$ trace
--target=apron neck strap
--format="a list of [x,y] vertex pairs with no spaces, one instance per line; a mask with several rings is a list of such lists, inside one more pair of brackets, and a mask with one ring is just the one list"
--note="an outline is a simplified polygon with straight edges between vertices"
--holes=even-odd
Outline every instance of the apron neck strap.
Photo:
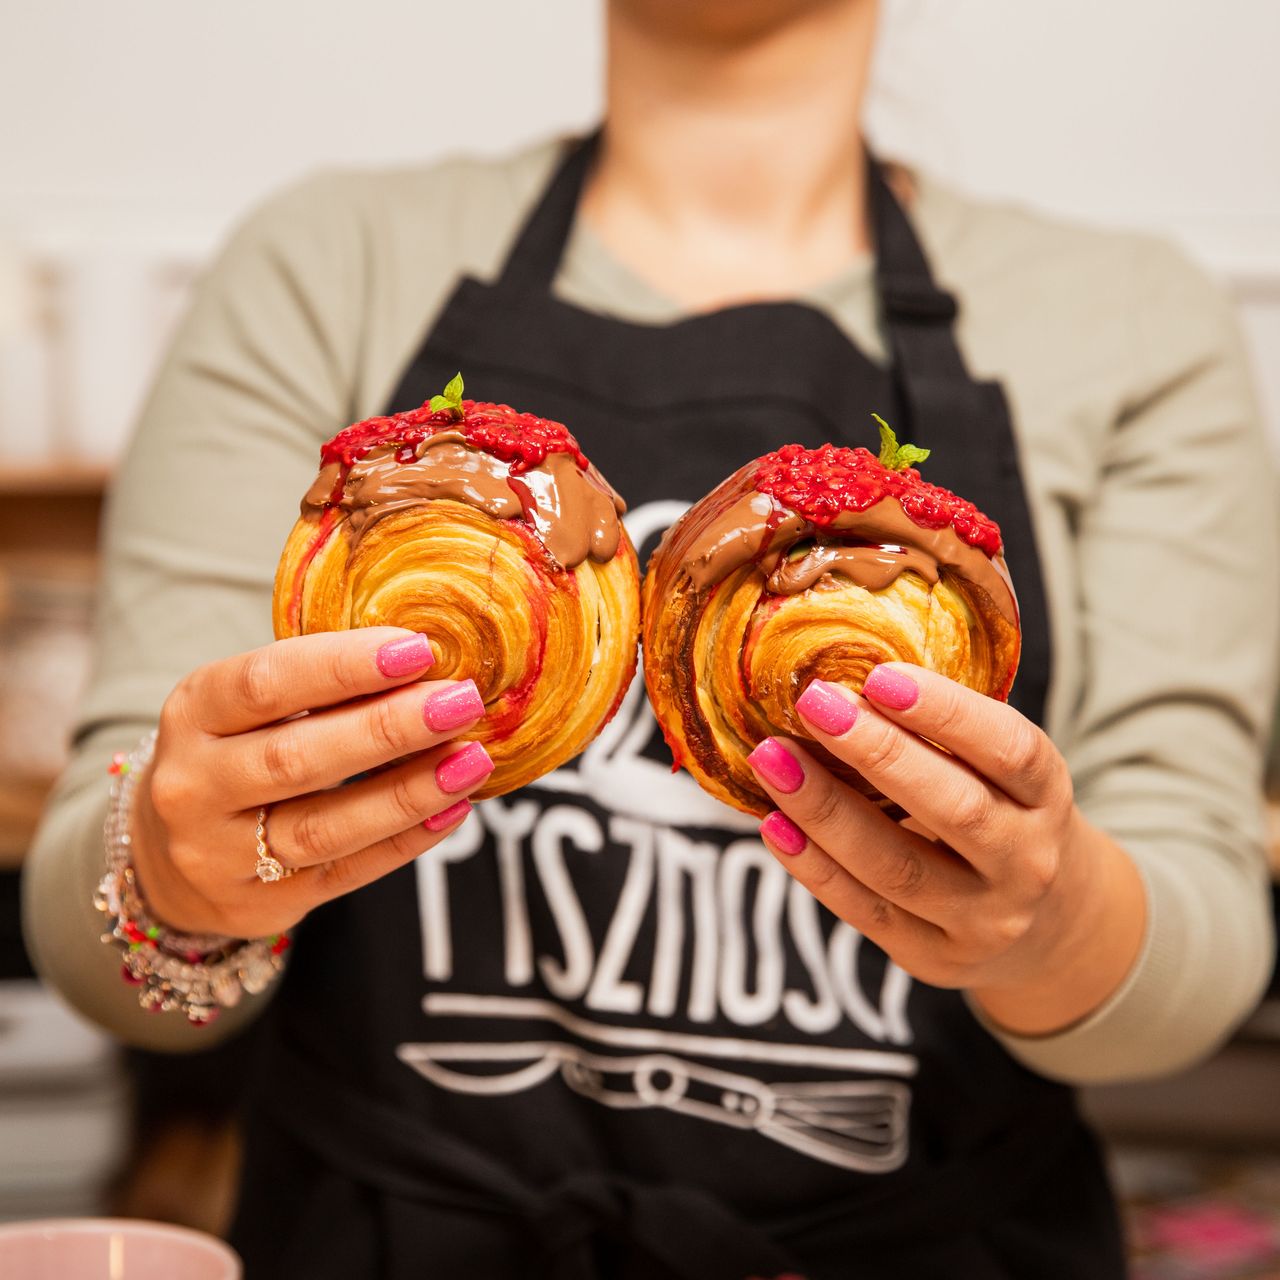
[[507,257],[499,278],[500,285],[522,292],[549,293],[573,224],[583,187],[599,145],[601,130],[597,129],[579,141],[570,144],[536,205],[525,221]]
[[876,286],[893,374],[906,420],[896,425],[900,436],[926,442],[948,422],[958,398],[964,399],[972,389],[972,379],[955,339],[954,323],[959,311],[954,296],[936,283],[923,248],[880,163],[868,157],[868,189],[876,256]]
[[[913,227],[888,182],[882,164],[867,153],[868,199],[876,253],[876,283],[896,378],[910,411],[920,408],[911,402],[934,399],[934,394],[970,380],[950,329],[958,311],[954,296],[937,285]],[[540,199],[523,224],[500,273],[499,285],[523,293],[549,293],[569,237],[583,188],[600,143],[601,129],[568,146]],[[912,417],[929,416],[926,412],[912,412]]]
[[915,232],[888,180],[883,165],[868,154],[867,188],[876,256],[876,277],[879,300],[887,324],[931,323],[946,325],[957,316],[955,297],[937,285]]

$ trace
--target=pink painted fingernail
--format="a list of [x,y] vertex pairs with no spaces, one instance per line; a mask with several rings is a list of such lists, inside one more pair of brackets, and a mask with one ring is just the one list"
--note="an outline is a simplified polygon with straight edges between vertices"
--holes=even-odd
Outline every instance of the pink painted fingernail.
[[762,821],[760,829],[762,835],[783,853],[793,857],[803,851],[807,843],[807,836],[793,821],[780,811],[773,811]]
[[774,738],[765,738],[747,758],[747,762],[764,781],[777,790],[789,794],[795,792],[804,781],[804,771],[800,763],[784,745]]
[[808,721],[830,735],[839,736],[849,731],[857,719],[858,711],[856,705],[835,685],[815,678],[808,686],[795,704],[797,711]]
[[453,826],[467,816],[471,812],[472,806],[469,800],[463,799],[456,802],[440,812],[427,818],[422,824],[426,829],[433,832],[443,831]]
[[455,793],[472,787],[493,771],[494,765],[482,744],[474,742],[465,745],[438,764],[435,773],[437,784],[445,793]]
[[461,728],[484,716],[484,705],[474,681],[467,680],[434,692],[424,701],[423,714],[426,723],[434,732],[446,732]]
[[400,677],[425,670],[432,666],[435,660],[428,638],[420,633],[388,642],[379,647],[375,654],[375,661],[381,674],[389,678]]
[[905,674],[891,667],[880,665],[872,669],[865,682],[863,692],[866,697],[891,709],[904,710],[914,705],[919,695],[919,688],[915,681]]

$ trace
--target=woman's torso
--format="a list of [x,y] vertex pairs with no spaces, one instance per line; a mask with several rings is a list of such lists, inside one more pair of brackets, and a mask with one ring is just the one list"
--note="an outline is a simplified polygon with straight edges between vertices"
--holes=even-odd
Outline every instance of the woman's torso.
[[[849,1244],[891,1239],[908,1275],[925,1274],[941,1259],[998,1276],[1019,1257],[1016,1243],[989,1252],[976,1240],[1051,1170],[1071,1172],[1076,1203],[1058,1193],[1059,1215],[1106,1235],[1111,1226],[1096,1160],[1063,1092],[1017,1065],[976,1023],[959,995],[920,987],[853,931],[825,914],[766,854],[745,823],[706,800],[687,777],[669,773],[638,685],[615,722],[580,761],[516,795],[480,805],[479,818],[404,872],[309,919],[276,1011],[279,1037],[292,1053],[379,1100],[416,1132],[493,1156],[530,1189],[565,1186],[583,1175],[625,1180],[625,1196],[671,1184],[708,1197],[773,1233],[803,1239],[806,1265],[825,1276]],[[632,318],[662,319],[660,306],[579,232],[569,248],[560,290],[573,304],[529,309],[530,324],[563,331],[546,358],[563,363],[546,384],[573,378],[573,357],[618,359],[618,399],[606,380],[543,411],[565,416],[633,504],[628,521],[642,553],[680,510],[749,456],[814,433],[855,445],[856,426],[821,420],[823,366],[859,366],[852,397],[892,405],[896,386],[879,363],[876,287],[870,271],[856,268],[813,300],[821,312],[786,309],[694,325],[669,357],[705,341],[745,339],[765,317],[791,339],[799,391],[788,393],[790,367],[781,363],[752,396],[780,387],[770,414],[720,405],[702,433],[696,420],[647,425],[627,413],[661,371],[644,332],[584,313],[609,310],[608,291],[632,294]],[[522,399],[544,370],[508,375],[521,342],[518,324],[495,350],[491,334],[524,306],[522,297],[479,285],[453,296],[423,354],[428,382],[449,361],[472,364],[477,394]],[[958,385],[948,407],[957,427],[953,447],[984,449],[979,429],[1004,409]],[[937,1238],[908,1266],[902,1240],[927,1225]],[[699,371],[682,360],[679,396],[697,400]],[[286,1111],[295,1134],[306,1131],[305,1090]],[[484,1237],[500,1252],[520,1237],[496,1228]],[[456,1215],[431,1234],[469,1238]],[[642,351],[654,367],[626,390]],[[938,235],[962,236],[956,207]],[[394,395],[428,393],[410,376]],[[847,342],[851,332],[868,348],[869,360]],[[407,225],[393,247],[413,243]],[[1035,559],[1021,574],[1030,591]],[[353,1127],[348,1150],[364,1145]]]

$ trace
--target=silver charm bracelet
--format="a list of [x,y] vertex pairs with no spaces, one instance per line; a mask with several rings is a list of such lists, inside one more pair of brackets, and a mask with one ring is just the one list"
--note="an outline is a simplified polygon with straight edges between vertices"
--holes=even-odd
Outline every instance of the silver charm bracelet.
[[105,827],[106,869],[94,897],[94,905],[107,918],[108,930],[101,939],[121,952],[123,981],[137,988],[139,1004],[151,1012],[180,1010],[193,1025],[208,1025],[222,1009],[236,1006],[245,991],[254,996],[265,990],[281,971],[290,939],[287,933],[247,940],[215,935],[186,934],[165,928],[150,920],[132,864],[129,821],[138,775],[152,760],[157,735],[154,730],[145,735],[131,754],[115,754],[108,771],[113,778]]

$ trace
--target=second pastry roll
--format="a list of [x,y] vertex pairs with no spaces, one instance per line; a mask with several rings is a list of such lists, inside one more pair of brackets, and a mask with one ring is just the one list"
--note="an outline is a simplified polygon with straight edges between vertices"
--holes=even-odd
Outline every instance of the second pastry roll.
[[[643,588],[645,678],[651,703],[675,758],[714,796],[745,812],[763,815],[773,806],[745,760],[761,739],[776,734],[810,738],[794,703],[816,677],[859,691],[873,666],[895,660],[922,665],[1000,700],[1007,697],[1021,651],[1017,604],[1001,551],[999,528],[971,504],[923,480],[912,467],[893,468],[865,449],[789,446],[746,465],[693,507],[669,531],[650,561]],[[831,771],[896,814],[901,814],[851,769],[813,742],[809,747]]]

